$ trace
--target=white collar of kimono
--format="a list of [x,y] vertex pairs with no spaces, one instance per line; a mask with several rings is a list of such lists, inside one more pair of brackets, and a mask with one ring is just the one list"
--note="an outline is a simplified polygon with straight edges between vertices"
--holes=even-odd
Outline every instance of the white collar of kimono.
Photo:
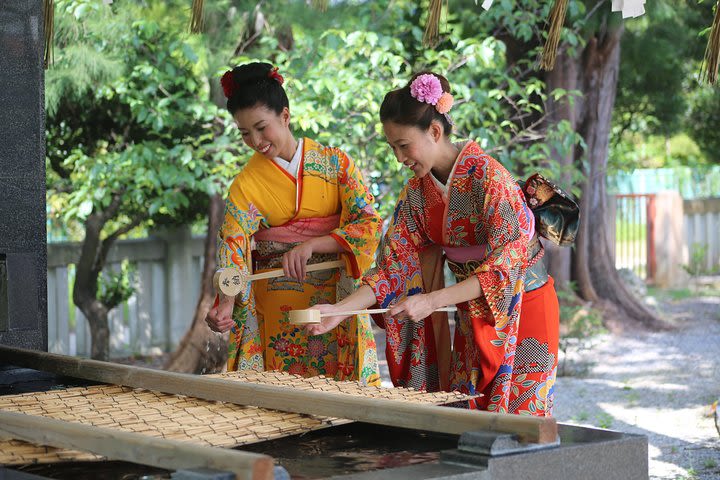
[[469,140],[465,140],[461,141],[452,143],[458,148],[459,153],[454,163],[451,173],[448,177],[447,181],[443,184],[430,170],[429,174],[434,182],[443,193],[447,194],[449,187],[453,174],[456,165],[465,147]]
[[290,174],[293,178],[297,178],[297,174],[302,156],[304,139],[300,138],[297,143],[298,143],[297,148],[291,160],[288,161],[280,157],[274,157],[273,160],[278,166],[282,168]]

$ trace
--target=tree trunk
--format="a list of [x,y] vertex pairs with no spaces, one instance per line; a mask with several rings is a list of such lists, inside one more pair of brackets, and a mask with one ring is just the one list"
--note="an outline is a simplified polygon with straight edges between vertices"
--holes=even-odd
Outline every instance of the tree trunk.
[[[558,52],[554,69],[546,73],[545,78],[548,93],[560,88],[569,91],[575,91],[578,87],[578,65],[568,54],[566,50],[560,49]],[[548,270],[555,280],[557,288],[567,288],[572,277],[571,272],[571,249],[557,246],[551,242],[543,242],[546,251]],[[567,97],[556,100],[550,95],[545,106],[549,123],[556,124],[564,120],[568,121],[574,130],[577,128],[578,119],[572,102]],[[560,178],[552,179],[558,183],[567,190],[572,184],[572,168],[574,160],[574,150],[564,152],[553,150],[552,156],[559,164],[561,173]]]
[[188,373],[202,373],[213,372],[221,370],[227,360],[227,342],[226,337],[211,331],[204,320],[215,299],[215,294],[212,282],[213,276],[216,270],[216,236],[222,222],[224,213],[224,205],[223,198],[219,195],[215,195],[210,198],[208,216],[208,230],[204,245],[204,265],[201,282],[201,292],[191,326],[181,341],[177,349],[167,361],[164,368],[167,370]]
[[[647,326],[656,327],[661,326],[660,319],[626,288],[615,267],[609,243],[615,239],[608,239],[607,211],[608,200],[606,189],[606,183],[610,130],[620,62],[620,41],[623,30],[621,26],[614,29],[600,29],[588,42],[581,56],[575,60],[580,63],[578,70],[581,76],[579,83],[583,96],[579,109],[579,122],[578,131],[585,140],[587,165],[585,182],[580,207],[584,216],[578,236],[573,259],[573,274],[581,296],[587,300],[603,299],[618,308],[622,314]],[[576,161],[580,161],[582,157],[576,157]]]
[[[81,309],[88,320],[91,334],[91,358],[105,361],[109,359],[109,343],[110,337],[108,321],[108,309],[100,302],[95,300],[90,307],[90,315],[82,307]],[[94,320],[90,321],[91,317]]]
[[109,341],[108,308],[97,298],[98,286],[98,278],[105,260],[101,258],[102,246],[100,238],[102,229],[105,223],[104,216],[94,213],[87,218],[85,225],[85,237],[82,244],[80,258],[76,266],[76,276],[73,291],[73,301],[86,317],[90,328],[91,336],[91,358],[106,361],[109,357]]

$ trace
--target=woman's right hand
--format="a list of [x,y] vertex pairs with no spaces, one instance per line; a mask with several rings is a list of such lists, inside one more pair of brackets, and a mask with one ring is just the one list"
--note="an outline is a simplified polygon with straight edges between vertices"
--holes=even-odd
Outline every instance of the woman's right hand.
[[218,305],[210,309],[210,310],[206,316],[205,320],[211,330],[221,333],[224,333],[230,330],[234,324],[232,316],[234,305],[234,297],[221,296],[221,299]]
[[[320,335],[330,331],[336,327],[345,319],[352,315],[338,315],[336,316],[323,316],[320,324],[308,324],[305,328],[308,335]],[[331,314],[340,310],[337,305],[327,304],[321,304],[310,307],[310,310],[318,310],[323,314]]]

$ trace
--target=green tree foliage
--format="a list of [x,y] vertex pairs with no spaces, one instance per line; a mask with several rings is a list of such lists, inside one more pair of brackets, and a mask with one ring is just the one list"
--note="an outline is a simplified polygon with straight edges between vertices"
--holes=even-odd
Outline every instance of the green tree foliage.
[[[630,169],[638,167],[657,167],[679,165],[695,165],[705,161],[692,140],[699,144],[717,131],[716,124],[703,122],[712,118],[713,98],[708,89],[700,84],[697,78],[707,41],[707,32],[700,34],[712,20],[712,2],[692,0],[658,0],[642,17],[626,23],[626,31],[623,39],[618,91],[613,117],[612,168],[617,169]],[[708,160],[713,161],[712,150],[702,148]]]
[[222,189],[224,162],[232,158],[232,144],[225,132],[231,131],[220,118],[218,108],[208,100],[207,85],[200,74],[198,56],[180,29],[173,29],[171,22],[160,23],[152,19],[153,12],[129,5],[110,7],[99,1],[61,0],[56,3],[59,21],[54,65],[47,77],[47,181],[51,218],[60,218],[65,225],[70,225],[83,241],[73,298],[88,319],[93,337],[93,358],[107,358],[108,348],[107,312],[130,296],[126,275],[103,275],[107,254],[114,241],[134,229],[161,224],[189,223],[205,212],[208,196]]
[[[519,81],[514,77],[520,68],[527,68],[530,62],[525,59],[521,65],[507,62],[506,44],[489,34],[477,34],[477,25],[463,24],[462,19],[481,16],[481,10],[472,1],[453,12],[444,28],[444,41],[435,49],[421,49],[423,6],[414,1],[372,2],[361,5],[332,7],[322,18],[313,17],[308,23],[293,22],[294,49],[283,50],[275,37],[264,36],[251,54],[234,57],[231,63],[241,63],[257,59],[272,59],[286,75],[294,127],[298,134],[313,137],[323,143],[342,147],[360,164],[373,187],[382,213],[388,215],[408,174],[395,160],[383,137],[378,118],[379,107],[386,92],[404,85],[414,72],[432,70],[446,75],[451,83],[456,102],[451,112],[457,138],[475,138],[490,153],[518,174],[538,170],[551,177],[558,177],[559,167],[551,159],[550,150],[574,148],[577,138],[563,122],[545,129],[543,124],[546,95],[543,82],[538,77],[528,77]],[[321,31],[317,25],[326,22],[333,27]],[[273,23],[273,17],[268,12],[268,22]],[[567,92],[551,92],[562,97]]]
[[708,161],[716,164],[720,164],[720,90],[716,87],[705,87],[697,91],[692,99],[692,106],[689,118],[688,127],[691,135],[706,156]]
[[[573,150],[579,140],[567,123],[545,124],[547,96],[562,97],[573,92],[547,92],[540,76],[533,74],[535,49],[520,45],[492,23],[502,17],[505,26],[525,42],[537,44],[548,5],[538,0],[526,0],[528,9],[519,9],[503,0],[488,13],[470,1],[455,5],[443,26],[443,40],[436,50],[421,48],[422,26],[426,13],[425,4],[406,0],[367,2],[338,2],[322,13],[309,9],[304,1],[277,2],[207,1],[206,34],[190,37],[187,33],[188,11],[186,2],[152,0],[106,4],[100,0],[56,0],[57,33],[54,65],[47,75],[48,191],[52,215],[86,241],[79,265],[74,300],[100,331],[107,328],[105,314],[119,300],[117,295],[99,297],[98,282],[110,244],[134,229],[166,223],[188,223],[204,212],[208,195],[223,191],[251,153],[241,142],[232,119],[224,110],[218,81],[223,72],[235,64],[255,59],[276,63],[286,78],[294,131],[348,151],[365,172],[383,214],[388,216],[408,173],[395,160],[382,135],[378,119],[379,106],[385,93],[406,83],[414,71],[433,70],[446,75],[453,86],[456,104],[451,112],[458,139],[472,137],[514,172],[522,175],[538,169],[551,179],[559,177],[560,169],[550,153]],[[107,345],[93,349],[93,356],[107,355]],[[571,42],[582,42],[576,33],[568,33]],[[102,287],[107,291],[127,292],[125,288]]]
[[196,68],[198,57],[179,31],[174,32],[152,20],[143,20],[143,12],[131,9],[114,11],[98,2],[60,1],[56,7],[63,13],[54,65],[47,75],[48,191],[66,223],[83,222],[91,212],[105,211],[114,201],[118,204],[114,223],[118,225],[148,221],[187,221],[204,212],[202,199],[220,188],[214,178],[219,173],[217,159],[206,155],[218,150],[216,135],[223,136],[225,125],[218,129],[213,123],[219,115],[217,109],[207,101],[207,89]]

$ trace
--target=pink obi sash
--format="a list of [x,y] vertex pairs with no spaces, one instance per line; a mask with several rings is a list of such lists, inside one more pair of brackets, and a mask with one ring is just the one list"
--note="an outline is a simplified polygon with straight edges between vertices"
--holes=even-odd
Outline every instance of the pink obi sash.
[[281,226],[273,227],[262,229],[255,233],[252,237],[257,241],[274,241],[286,243],[302,242],[317,237],[327,235],[339,227],[340,214],[336,214],[331,216],[323,217],[304,218],[291,221]]
[[474,245],[462,247],[458,247],[442,246],[446,256],[449,260],[458,263],[465,263],[472,260],[479,261],[484,260],[487,255],[487,244],[481,245]]
[[[481,245],[473,245],[461,247],[442,246],[446,256],[449,260],[458,263],[466,263],[470,261],[475,261],[482,262],[490,252],[488,252],[488,244],[483,244]],[[529,237],[532,240],[535,234],[535,222],[531,212],[527,210],[528,218],[530,221],[530,228],[528,229]]]

